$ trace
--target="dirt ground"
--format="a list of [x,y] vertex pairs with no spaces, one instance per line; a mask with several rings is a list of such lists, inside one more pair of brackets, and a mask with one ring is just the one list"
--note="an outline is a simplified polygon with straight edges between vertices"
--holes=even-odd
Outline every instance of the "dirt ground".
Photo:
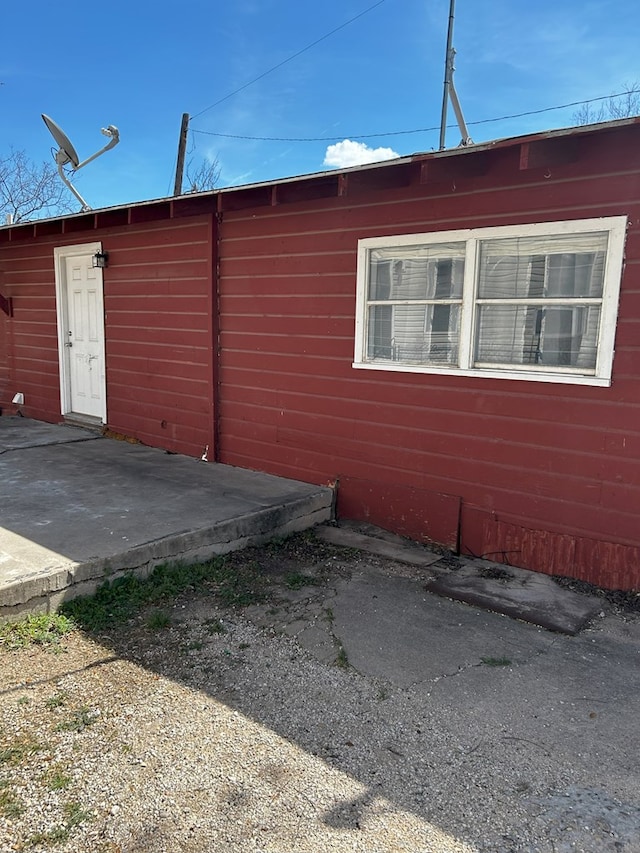
[[[602,620],[577,638],[563,637],[421,593],[421,569],[302,536],[228,557],[233,583],[217,580],[143,607],[126,622],[69,634],[55,647],[0,648],[0,851],[93,851],[97,853],[244,851],[287,853],[310,851],[445,853],[595,853],[640,851],[640,781],[635,740],[638,670],[628,672],[629,691],[618,692],[614,662],[626,654],[638,664],[639,618],[603,597]],[[338,591],[355,580],[362,584],[393,582],[430,608],[436,638],[459,627],[471,641],[469,662],[415,682],[360,672],[342,639]],[[425,657],[449,654],[429,640],[421,651]],[[606,672],[612,696],[598,688]]]

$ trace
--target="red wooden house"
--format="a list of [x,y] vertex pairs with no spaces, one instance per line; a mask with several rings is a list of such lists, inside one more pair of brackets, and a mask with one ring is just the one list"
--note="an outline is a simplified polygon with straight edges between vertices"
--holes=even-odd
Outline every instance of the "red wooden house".
[[419,540],[545,572],[573,576],[612,588],[640,589],[640,120],[634,119],[407,157],[376,165],[107,209],[0,228],[0,407],[10,414],[15,393],[24,394],[23,414],[41,420],[97,423],[152,446],[317,483],[337,482],[339,515],[368,521]]

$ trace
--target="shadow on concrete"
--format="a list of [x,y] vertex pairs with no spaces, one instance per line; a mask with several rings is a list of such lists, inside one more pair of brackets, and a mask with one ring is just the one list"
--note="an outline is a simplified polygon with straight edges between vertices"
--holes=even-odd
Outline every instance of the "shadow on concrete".
[[[264,596],[235,609],[224,609],[215,580],[161,602],[168,618],[165,629],[151,627],[157,603],[126,624],[94,630],[91,635],[110,655],[99,665],[108,684],[110,667],[130,663],[146,693],[131,705],[136,722],[158,712],[178,719],[181,702],[202,699],[204,711],[195,737],[211,766],[211,791],[225,796],[208,804],[232,834],[248,811],[281,799],[285,808],[299,810],[301,840],[320,816],[314,849],[367,849],[475,853],[632,850],[640,833],[640,773],[631,744],[640,712],[639,622],[606,607],[591,627],[574,636],[561,635],[428,592],[439,573],[437,554],[422,565],[356,547],[344,547],[309,534],[227,555],[227,564],[239,575],[248,570],[264,580]],[[127,571],[184,554],[191,558],[252,543],[251,535],[267,538],[292,529],[282,507],[297,506],[293,525],[309,526],[329,517],[330,491],[165,454],[136,445],[124,445],[66,427],[17,423],[0,417],[1,571],[25,554],[13,549],[16,536],[27,543],[27,561],[40,554],[39,577],[66,577],[65,586],[39,588],[47,607],[66,598],[73,583],[94,586],[107,569]],[[150,815],[129,849],[162,850],[175,818]],[[242,728],[246,752],[228,755],[220,731]],[[140,762],[160,762],[151,741],[135,742]],[[201,541],[200,531],[218,526],[225,531],[216,543]],[[102,570],[84,579],[78,567],[94,565],[98,553]],[[281,761],[278,748],[293,744],[295,756]],[[245,757],[257,749],[261,759],[247,768]],[[266,527],[249,529],[247,518],[261,518]],[[167,681],[179,688],[175,697],[162,687]],[[65,681],[62,660],[56,682]]]
[[[639,672],[640,624],[608,608],[594,626],[573,638],[427,593],[424,584],[433,571],[335,545],[309,534],[226,557],[236,571],[259,572],[265,580],[265,598],[237,610],[222,609],[214,586],[179,596],[165,605],[172,624],[163,631],[150,630],[147,611],[124,628],[97,632],[96,639],[117,656],[207,697],[242,717],[233,724],[248,727],[253,750],[268,732],[304,751],[294,767],[282,766],[277,752],[266,754],[259,773],[245,772],[241,754],[232,761],[233,793],[224,801],[229,820],[238,820],[257,798],[301,789],[313,804],[306,819],[319,809],[325,828],[365,844],[387,825],[399,844],[361,849],[515,853],[519,851],[631,851],[640,833],[640,771],[629,746],[640,710]],[[305,766],[316,768],[325,767],[326,789],[305,788]],[[225,633],[210,633],[209,626],[219,621]]]
[[209,464],[144,446],[111,440],[77,427],[48,424],[17,417],[0,417],[0,619],[28,612],[56,609],[65,598],[92,591],[101,579],[135,571],[146,573],[156,564],[174,559],[195,560],[305,528],[329,519],[333,492],[326,488],[223,465]]

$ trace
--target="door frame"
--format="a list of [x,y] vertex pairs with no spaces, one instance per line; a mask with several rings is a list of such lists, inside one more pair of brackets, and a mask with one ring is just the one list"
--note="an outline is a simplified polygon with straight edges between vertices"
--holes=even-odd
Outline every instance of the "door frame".
[[[61,414],[64,416],[72,413],[71,400],[71,372],[69,347],[65,346],[68,341],[65,331],[68,327],[68,286],[66,270],[66,260],[71,257],[93,255],[103,250],[101,241],[83,244],[54,247],[54,254],[56,303],[58,346],[60,386],[60,398]],[[103,424],[107,423],[106,371],[104,304],[104,288],[103,269],[96,268],[96,281],[98,288],[98,297],[99,313],[102,318],[101,356],[104,367],[101,392],[102,406],[100,417]]]

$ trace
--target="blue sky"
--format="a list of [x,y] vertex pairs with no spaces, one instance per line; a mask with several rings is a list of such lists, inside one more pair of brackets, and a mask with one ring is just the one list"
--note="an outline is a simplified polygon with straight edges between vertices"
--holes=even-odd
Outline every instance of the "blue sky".
[[[99,130],[110,123],[120,128],[121,144],[76,174],[75,185],[93,208],[171,195],[182,112],[191,114],[188,160],[218,159],[223,187],[324,170],[373,156],[363,146],[401,155],[438,148],[449,0],[327,0],[314,4],[291,0],[185,0],[181,3],[143,0],[71,5],[36,0],[3,5],[0,45],[0,157],[13,145],[37,161],[51,158],[52,140],[39,115],[46,112],[66,131],[83,160],[107,142]],[[455,10],[456,86],[472,138],[477,142],[574,124],[575,107],[481,124],[473,123],[612,94],[640,80],[640,5],[637,0],[535,0],[457,0]],[[232,137],[312,138],[312,142],[272,141]],[[457,145],[461,136],[454,126],[447,131],[447,147]],[[423,128],[435,128],[422,133],[390,134]]]

